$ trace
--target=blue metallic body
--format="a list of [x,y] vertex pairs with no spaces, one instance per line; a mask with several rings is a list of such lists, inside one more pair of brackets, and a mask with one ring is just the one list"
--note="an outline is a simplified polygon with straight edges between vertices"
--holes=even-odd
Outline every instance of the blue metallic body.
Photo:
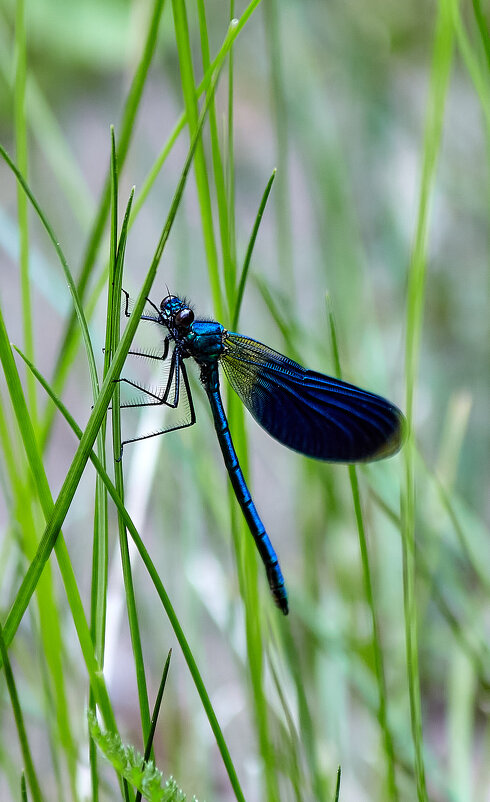
[[276,604],[284,614],[288,614],[288,602],[284,579],[281,571],[276,553],[268,536],[265,527],[258,514],[241,470],[231,437],[228,423],[220,395],[218,363],[215,361],[201,366],[201,379],[204,385],[211,407],[216,432],[224,460],[234,492],[250,531],[254,539],[265,568],[271,591]]
[[[232,386],[258,423],[283,444],[308,456],[328,461],[347,462],[369,461],[390,456],[398,450],[403,439],[404,419],[399,409],[384,398],[331,377],[309,370],[257,341],[228,331],[216,321],[195,320],[193,312],[185,300],[169,295],[157,307],[151,302],[141,319],[155,322],[165,328],[162,354],[133,351],[129,353],[166,361],[173,343],[168,378],[158,393],[127,379],[122,379],[146,394],[150,400],[126,405],[164,404],[173,408],[178,407],[182,384],[188,403],[188,415],[186,420],[147,437],[192,425],[196,421],[184,359],[193,358],[200,367],[200,377],[208,397],[219,443],[232,486],[265,567],[273,598],[284,614],[288,614],[288,602],[284,580],[276,554],[253,502],[236,455],[220,393],[218,364],[222,365]],[[129,298],[126,292],[125,314],[129,316]]]

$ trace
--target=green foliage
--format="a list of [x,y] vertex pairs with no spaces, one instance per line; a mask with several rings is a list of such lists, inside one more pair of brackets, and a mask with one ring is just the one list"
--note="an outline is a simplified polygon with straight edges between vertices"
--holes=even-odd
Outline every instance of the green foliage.
[[[203,798],[305,802],[348,798],[486,800],[490,786],[488,695],[489,682],[488,431],[488,160],[490,138],[489,41],[483,4],[442,0],[430,9],[417,2],[332,4],[261,0],[225,6],[219,0],[88,3],[6,0],[0,12],[0,364],[0,798],[76,801],[133,800],[136,787],[148,798],[186,798],[172,781],[163,784],[154,759]],[[196,308],[322,372],[333,373],[394,399],[408,414],[408,442],[399,458],[355,470],[315,463],[281,448],[250,422],[232,392],[226,400],[231,432],[256,503],[279,555],[290,594],[291,615],[283,621],[271,602],[261,566],[221,464],[209,412],[192,375],[198,426],[128,447],[119,463],[121,436],[160,427],[148,410],[119,410],[119,376],[140,369],[128,355],[146,294],[158,303],[168,289],[191,298]],[[150,702],[170,646],[177,671],[157,724],[163,684],[151,719]],[[138,300],[132,318],[120,320],[120,283]],[[127,742],[146,744],[147,762]]]
[[145,761],[143,756],[132,746],[127,746],[123,744],[118,734],[102,731],[94,714],[88,710],[88,721],[90,734],[100,750],[111,764],[119,775],[140,791],[143,797],[151,802],[184,802],[187,798],[172,777],[168,778],[162,787],[163,777],[162,772],[157,769],[152,761]]

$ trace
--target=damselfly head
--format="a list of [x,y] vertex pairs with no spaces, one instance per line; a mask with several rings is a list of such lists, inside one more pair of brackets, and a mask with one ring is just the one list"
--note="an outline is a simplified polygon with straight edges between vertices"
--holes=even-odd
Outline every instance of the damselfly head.
[[168,295],[161,301],[160,305],[160,309],[166,318],[172,318],[182,309],[183,305],[181,299],[176,296]]
[[166,322],[175,327],[184,330],[190,327],[194,320],[194,312],[190,309],[185,301],[173,295],[169,295],[162,300],[160,305],[160,309]]

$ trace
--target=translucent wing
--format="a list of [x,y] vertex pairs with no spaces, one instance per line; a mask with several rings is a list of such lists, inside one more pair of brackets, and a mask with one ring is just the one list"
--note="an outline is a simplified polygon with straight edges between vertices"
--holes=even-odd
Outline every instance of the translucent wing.
[[394,454],[400,447],[403,436],[403,415],[397,407],[381,397],[331,377],[309,370],[259,342],[235,333],[229,333],[226,339],[226,350],[220,360],[228,380],[257,422],[272,436],[285,445],[310,457],[333,462],[354,462],[380,459]]

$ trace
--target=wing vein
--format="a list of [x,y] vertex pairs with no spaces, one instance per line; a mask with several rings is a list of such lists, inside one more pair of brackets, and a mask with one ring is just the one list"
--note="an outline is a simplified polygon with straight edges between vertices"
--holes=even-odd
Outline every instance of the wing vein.
[[229,332],[226,342],[226,351],[221,360],[227,378],[254,418],[266,431],[285,445],[306,455],[328,461],[357,462],[389,456],[399,448],[402,431],[402,415],[396,407],[384,398],[334,378],[309,370],[257,341]]

